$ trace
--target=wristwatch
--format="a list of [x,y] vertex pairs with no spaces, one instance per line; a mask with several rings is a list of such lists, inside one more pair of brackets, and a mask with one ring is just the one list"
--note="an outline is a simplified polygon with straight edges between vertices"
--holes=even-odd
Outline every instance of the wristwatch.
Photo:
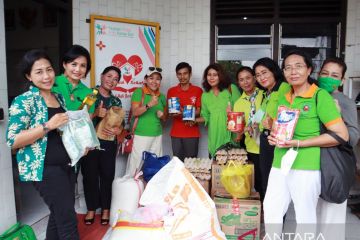
[[46,134],[47,133],[51,130],[47,127],[46,123],[47,124],[46,122],[41,124],[43,128],[43,130]]

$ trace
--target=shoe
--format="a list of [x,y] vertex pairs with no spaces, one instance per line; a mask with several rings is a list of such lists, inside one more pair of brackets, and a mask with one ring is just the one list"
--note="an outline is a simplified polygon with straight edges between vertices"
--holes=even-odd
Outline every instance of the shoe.
[[[101,214],[101,222],[100,220],[101,225],[108,225],[109,223],[109,210],[103,210]],[[107,215],[107,218],[104,217],[104,215]],[[108,214],[105,214],[106,213]]]
[[88,212],[84,219],[85,226],[86,225],[92,225],[94,223],[95,217],[95,211],[93,217],[91,218],[86,218],[86,216],[90,213]]

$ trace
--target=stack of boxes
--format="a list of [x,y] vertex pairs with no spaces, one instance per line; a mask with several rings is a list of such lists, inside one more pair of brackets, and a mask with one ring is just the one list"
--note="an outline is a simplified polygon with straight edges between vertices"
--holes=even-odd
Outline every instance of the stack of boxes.
[[[220,180],[222,170],[227,162],[227,161],[232,160],[242,164],[247,164],[247,152],[243,149],[233,149],[225,150],[223,149],[218,151],[215,155],[215,162],[212,166],[212,173],[211,180],[212,184],[211,189],[211,196],[214,200],[216,207],[219,220],[223,232],[225,233],[228,240],[249,239],[260,239],[261,204],[258,193],[254,192],[254,173],[252,177],[252,191],[249,197],[245,199],[233,199],[231,195],[226,191]],[[253,164],[251,164],[252,168]]]

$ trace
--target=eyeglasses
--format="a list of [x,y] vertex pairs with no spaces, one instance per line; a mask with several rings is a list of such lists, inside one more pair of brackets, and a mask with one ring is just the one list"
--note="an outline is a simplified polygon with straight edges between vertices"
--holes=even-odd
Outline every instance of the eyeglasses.
[[267,71],[265,70],[261,72],[256,74],[255,77],[257,79],[259,79],[263,77],[268,77],[270,73],[270,71]]
[[293,66],[289,66],[289,65],[284,67],[283,71],[286,73],[290,73],[293,70],[297,71],[295,72],[300,72],[304,69],[302,68],[306,68],[308,66],[304,64],[297,64]]
[[161,73],[162,72],[162,68],[156,67],[149,67],[149,69],[148,67],[149,71],[155,71],[156,69],[156,71]]

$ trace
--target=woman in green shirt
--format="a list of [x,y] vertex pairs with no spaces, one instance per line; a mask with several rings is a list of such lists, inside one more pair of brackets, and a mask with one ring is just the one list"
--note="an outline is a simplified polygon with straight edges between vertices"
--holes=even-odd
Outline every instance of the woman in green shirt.
[[236,86],[231,83],[225,72],[220,64],[215,63],[209,65],[205,70],[203,76],[203,82],[202,84],[205,91],[202,95],[201,100],[201,117],[195,119],[197,123],[204,123],[208,128],[208,147],[210,156],[213,157],[217,148],[218,148],[222,145],[231,141],[231,132],[227,130],[227,112],[231,110],[235,102],[240,96],[240,92]]
[[255,72],[249,67],[245,66],[238,69],[237,74],[236,74],[238,83],[243,92],[239,99],[235,103],[234,108],[234,112],[243,112],[245,115],[245,119],[246,127],[244,132],[239,133],[240,137],[243,135],[245,136],[245,144],[248,155],[248,159],[254,163],[255,177],[255,190],[262,195],[262,186],[260,170],[259,155],[259,143],[257,142],[257,138],[259,134],[258,122],[256,122],[255,115],[257,110],[259,110],[261,103],[263,99],[263,91],[256,87]]
[[[293,109],[299,110],[299,116],[297,121],[292,139],[279,144],[274,129],[268,139],[270,144],[275,146],[274,158],[273,165],[270,172],[268,183],[268,187],[264,201],[264,220],[267,233],[280,235],[282,230],[283,216],[286,212],[291,201],[294,203],[297,226],[297,233],[304,233],[306,224],[306,233],[315,233],[317,220],[316,213],[316,209],[321,188],[320,177],[320,147],[328,147],[340,144],[328,134],[320,134],[320,124],[322,124],[329,130],[335,133],[346,141],[348,141],[349,137],[348,131],[334,102],[330,94],[324,90],[318,88],[313,82],[310,76],[313,69],[311,58],[304,52],[297,50],[293,50],[285,55],[282,67],[286,79],[292,88],[283,95],[279,96],[278,105],[284,107],[289,111]],[[288,172],[283,165],[287,165],[290,169]]]
[[[64,70],[64,72],[62,75],[56,77],[54,85],[52,89],[53,92],[60,94],[64,97],[66,105],[69,110],[78,110],[80,106],[84,99],[87,95],[92,93],[91,89],[80,81],[86,77],[91,68],[91,59],[88,50],[83,47],[79,45],[74,45],[64,54],[62,62]],[[94,113],[94,105],[89,109],[89,113]]]
[[262,120],[259,125],[260,135],[260,156],[259,154],[260,171],[262,186],[260,194],[261,202],[264,199],[267,187],[268,178],[272,164],[273,159],[274,147],[269,144],[267,138],[270,132],[272,125],[273,119],[276,117],[273,113],[277,106],[278,98],[283,92],[285,90],[289,88],[289,84],[285,83],[284,77],[281,70],[278,65],[275,61],[269,58],[262,58],[257,60],[253,66],[253,69],[255,73],[255,77],[257,81],[264,90],[264,94],[262,103],[258,114],[263,114]]

